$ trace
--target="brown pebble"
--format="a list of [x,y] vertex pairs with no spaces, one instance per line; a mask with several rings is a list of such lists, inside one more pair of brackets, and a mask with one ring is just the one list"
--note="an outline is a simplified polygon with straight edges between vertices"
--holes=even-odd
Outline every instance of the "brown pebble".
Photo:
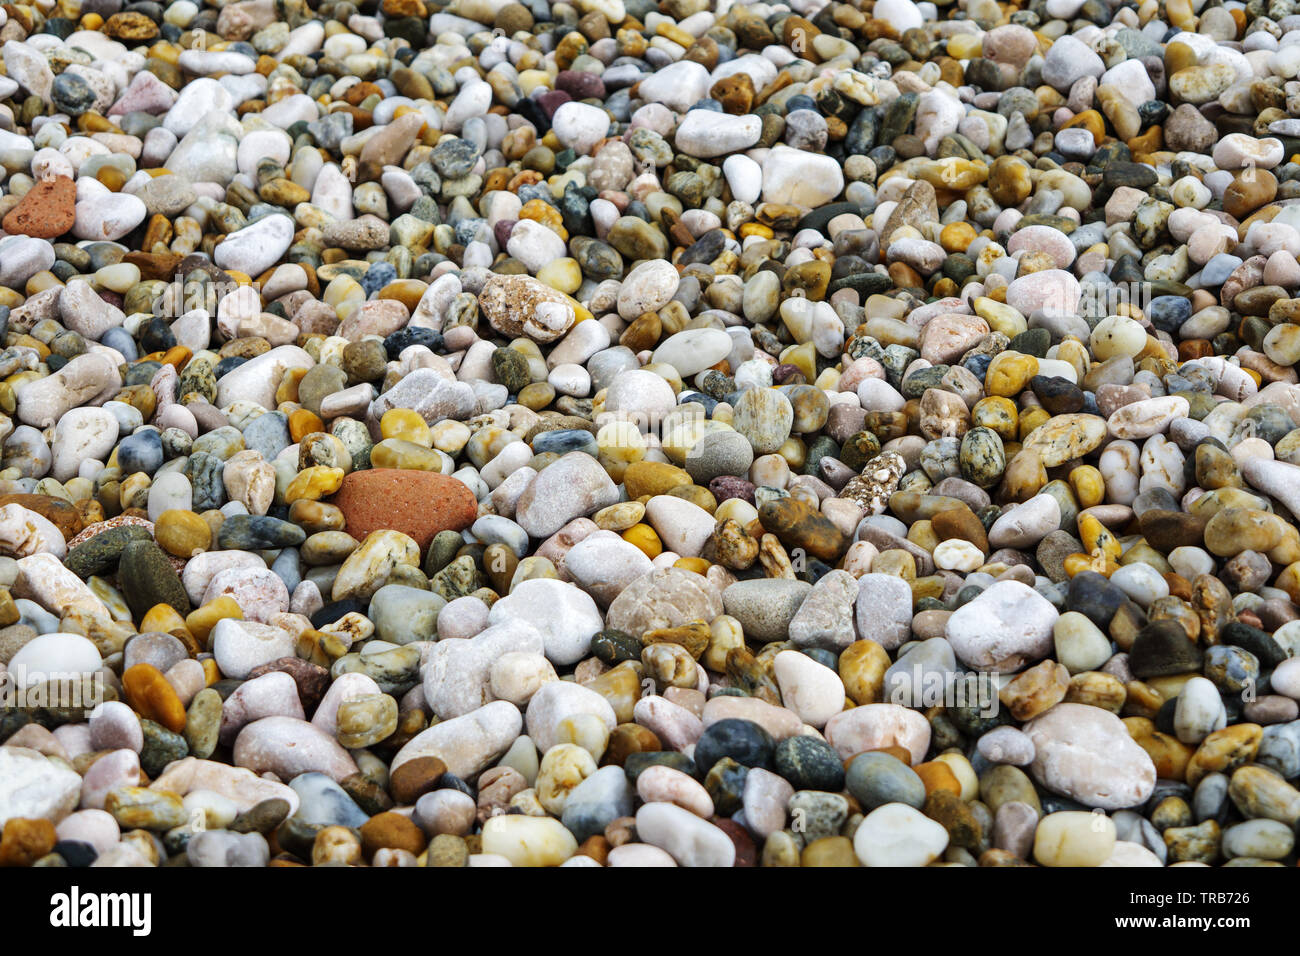
[[363,853],[369,860],[380,848],[404,849],[417,856],[424,851],[427,842],[424,834],[417,824],[402,814],[391,811],[377,814],[360,827]]
[[72,178],[57,176],[51,179],[37,181],[13,209],[8,212],[0,223],[6,233],[45,239],[57,238],[70,230],[74,226],[75,216],[76,186]]
[[400,805],[410,805],[415,803],[420,796],[435,789],[437,781],[447,770],[447,766],[440,758],[433,756],[423,756],[412,759],[401,764],[391,773],[389,781],[389,791],[395,801]]

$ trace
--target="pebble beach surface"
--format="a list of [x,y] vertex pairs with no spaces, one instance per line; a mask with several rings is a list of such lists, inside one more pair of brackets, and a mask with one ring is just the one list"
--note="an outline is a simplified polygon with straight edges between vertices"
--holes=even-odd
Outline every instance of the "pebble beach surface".
[[0,8],[0,377],[0,866],[1295,866],[1300,789],[1300,9],[1290,0],[1033,0],[1018,2],[631,0],[237,0],[43,0]]

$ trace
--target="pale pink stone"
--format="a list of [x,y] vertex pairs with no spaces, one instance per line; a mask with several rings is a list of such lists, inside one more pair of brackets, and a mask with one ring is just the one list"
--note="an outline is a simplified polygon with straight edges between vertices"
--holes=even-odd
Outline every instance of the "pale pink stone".
[[680,751],[696,743],[704,730],[704,723],[688,710],[660,696],[651,695],[638,700],[634,707],[633,715],[635,722],[653,731],[668,749]]
[[989,327],[983,319],[975,316],[950,313],[938,316],[928,322],[921,331],[919,341],[922,358],[934,364],[954,362],[978,343],[981,338],[989,333]]
[[94,762],[83,775],[80,809],[103,809],[106,796],[111,789],[121,786],[131,787],[140,786],[141,772],[138,756],[134,750],[123,749],[110,752]]
[[1060,269],[1067,269],[1076,259],[1076,251],[1068,236],[1059,230],[1048,226],[1032,225],[1023,228],[1014,233],[1008,241],[1006,247],[1008,254],[1013,255],[1018,252],[1041,252],[1051,257],[1056,267]]
[[1070,315],[1077,314],[1082,289],[1077,279],[1068,272],[1058,269],[1050,269],[1015,278],[1007,287],[1006,303],[1026,317],[1039,310],[1051,315]]
[[112,815],[101,809],[84,809],[72,813],[56,825],[56,836],[61,841],[71,841],[87,843],[93,847],[98,854],[102,854],[120,841],[120,828]]
[[639,843],[629,843],[614,848],[608,853],[606,865],[610,867],[676,867],[677,863],[670,854],[656,846]]
[[737,719],[748,720],[760,725],[777,741],[801,734],[802,722],[797,714],[786,708],[777,706],[757,698],[724,695],[710,699],[704,707],[703,724],[705,728],[723,719]]
[[923,762],[930,742],[931,732],[929,723],[921,713],[895,704],[867,704],[838,714],[827,722],[825,729],[826,740],[835,748],[843,759],[866,750],[875,750],[890,746],[899,746],[911,752],[913,764]]
[[257,773],[271,772],[281,779],[289,780],[304,772],[322,772],[338,782],[359,771],[355,762],[345,749],[333,738],[306,721],[284,716],[272,716],[256,721],[244,727],[235,741],[233,755],[235,765],[250,769]]
[[304,713],[295,680],[286,672],[274,671],[244,682],[226,700],[223,705],[219,735],[220,742],[224,745],[231,745],[245,725],[264,717],[283,716],[304,719]]
[[650,766],[637,776],[637,794],[645,803],[660,802],[673,803],[707,820],[714,814],[714,804],[706,789],[699,783],[685,773],[667,766]]

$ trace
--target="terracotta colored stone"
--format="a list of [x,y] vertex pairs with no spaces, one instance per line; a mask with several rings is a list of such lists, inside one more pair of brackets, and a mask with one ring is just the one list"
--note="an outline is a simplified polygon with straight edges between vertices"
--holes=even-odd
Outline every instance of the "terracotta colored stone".
[[175,691],[160,671],[150,663],[139,663],[126,670],[122,677],[126,702],[141,716],[154,721],[178,734],[186,728],[186,710]]
[[444,530],[462,531],[477,517],[477,502],[467,487],[457,479],[431,472],[391,469],[371,469],[346,475],[340,490],[329,500],[344,512],[346,532],[361,542],[373,531],[384,529],[397,530],[412,537],[423,552],[437,533]]
[[394,812],[384,812],[373,817],[360,827],[363,852],[367,859],[380,849],[385,848],[404,849],[418,856],[426,847],[426,838],[418,825],[404,815]]
[[0,867],[25,867],[51,852],[57,840],[54,824],[46,819],[11,818],[5,823],[0,841]]
[[929,761],[918,765],[913,768],[921,778],[928,794],[940,791],[946,791],[959,795],[961,791],[961,786],[955,775],[947,765],[940,761]]
[[4,217],[0,223],[6,233],[25,235],[38,238],[51,239],[61,236],[73,227],[75,218],[76,185],[69,177],[58,176],[51,179],[38,181]]

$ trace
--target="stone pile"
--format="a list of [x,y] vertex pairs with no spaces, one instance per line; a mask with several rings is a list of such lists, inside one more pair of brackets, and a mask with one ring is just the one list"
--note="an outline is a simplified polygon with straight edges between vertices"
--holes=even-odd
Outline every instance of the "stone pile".
[[1300,809],[1300,15],[1289,0],[711,2],[707,0],[234,0],[37,0],[0,9],[0,679],[0,864],[56,866],[498,866],[1290,865]]

